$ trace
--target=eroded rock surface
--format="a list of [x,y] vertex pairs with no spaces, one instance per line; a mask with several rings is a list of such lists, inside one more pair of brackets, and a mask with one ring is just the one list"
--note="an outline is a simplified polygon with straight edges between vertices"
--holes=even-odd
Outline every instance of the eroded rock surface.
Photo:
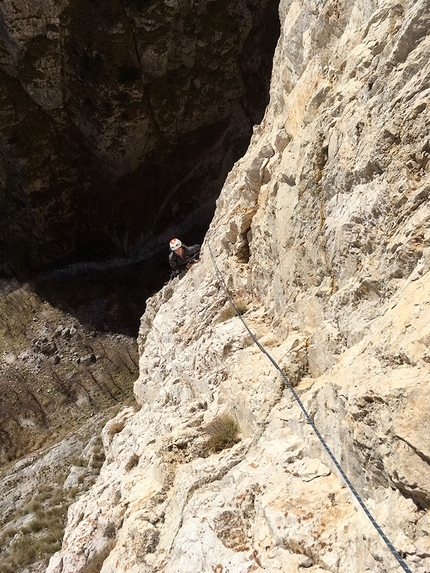
[[[429,77],[428,2],[301,2],[281,1],[282,34],[275,56],[270,103],[262,124],[256,128],[248,152],[229,174],[202,250],[202,261],[181,280],[170,283],[149,301],[141,326],[140,376],[134,387],[141,411],[124,411],[103,430],[107,460],[94,489],[71,508],[63,549],[49,562],[48,573],[79,572],[99,554],[105,558],[101,571],[208,573],[283,572],[395,572],[401,568],[345,487],[279,373],[255,345],[237,315],[228,315],[228,302],[213,264],[211,252],[234,300],[242,305],[244,319],[258,340],[282,366],[324,438],[381,527],[413,573],[430,571],[429,371],[429,269],[428,147],[429,133],[428,86]],[[229,449],[207,454],[204,426],[222,412],[229,412],[240,423],[241,441]],[[109,523],[115,524],[115,543],[104,533]]]

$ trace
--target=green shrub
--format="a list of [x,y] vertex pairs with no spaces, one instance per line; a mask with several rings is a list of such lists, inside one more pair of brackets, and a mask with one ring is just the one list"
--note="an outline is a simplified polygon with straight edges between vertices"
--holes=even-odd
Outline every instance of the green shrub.
[[207,446],[208,451],[218,452],[231,447],[239,441],[238,435],[239,433],[239,426],[236,420],[229,413],[225,413],[213,419],[204,429],[204,432],[210,436]]

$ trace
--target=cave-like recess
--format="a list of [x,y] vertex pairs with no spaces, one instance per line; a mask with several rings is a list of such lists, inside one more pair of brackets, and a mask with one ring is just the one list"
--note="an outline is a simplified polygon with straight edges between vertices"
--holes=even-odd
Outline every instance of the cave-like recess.
[[157,251],[171,233],[187,235],[194,227],[200,236],[212,217],[216,199],[229,170],[246,149],[254,125],[261,121],[267,104],[273,52],[279,35],[278,2],[274,0],[70,0],[59,3],[3,1],[0,33],[0,274],[21,277],[69,263],[112,257],[141,257]]

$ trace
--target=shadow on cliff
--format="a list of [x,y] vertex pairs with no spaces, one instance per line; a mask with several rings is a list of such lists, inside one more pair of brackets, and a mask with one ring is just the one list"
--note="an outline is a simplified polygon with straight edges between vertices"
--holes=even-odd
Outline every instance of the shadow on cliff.
[[[71,314],[87,329],[120,334],[137,337],[141,317],[144,312],[147,298],[162,288],[170,278],[170,268],[168,262],[169,249],[166,244],[166,249],[147,259],[139,261],[124,261],[114,263],[91,263],[74,265],[60,269],[56,269],[32,278],[30,284],[33,291],[52,305]],[[180,237],[189,244],[201,243],[206,229],[193,232]]]

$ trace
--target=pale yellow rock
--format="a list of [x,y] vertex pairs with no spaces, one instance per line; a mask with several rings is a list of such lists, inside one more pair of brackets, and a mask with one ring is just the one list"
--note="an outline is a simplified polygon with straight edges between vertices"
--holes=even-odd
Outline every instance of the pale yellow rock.
[[[429,398],[430,282],[428,189],[430,44],[427,2],[305,2],[282,0],[280,6],[282,32],[274,61],[270,103],[262,124],[256,128],[248,151],[228,176],[202,250],[202,260],[182,280],[171,283],[151,299],[141,325],[140,376],[134,387],[141,411],[129,416],[120,432],[105,441],[108,461],[94,489],[72,507],[63,549],[51,562],[48,573],[80,572],[88,558],[109,541],[103,538],[103,524],[111,519],[117,527],[117,542],[102,568],[102,573],[140,572],[189,573],[309,572],[394,573],[401,568],[342,480],[281,375],[254,343],[238,316],[226,316],[227,300],[212,263],[211,252],[233,299],[247,306],[243,318],[287,374],[309,415],[366,504],[413,573],[430,572],[429,512],[430,504]],[[229,449],[206,455],[204,425],[227,411],[239,421],[241,441]]]

